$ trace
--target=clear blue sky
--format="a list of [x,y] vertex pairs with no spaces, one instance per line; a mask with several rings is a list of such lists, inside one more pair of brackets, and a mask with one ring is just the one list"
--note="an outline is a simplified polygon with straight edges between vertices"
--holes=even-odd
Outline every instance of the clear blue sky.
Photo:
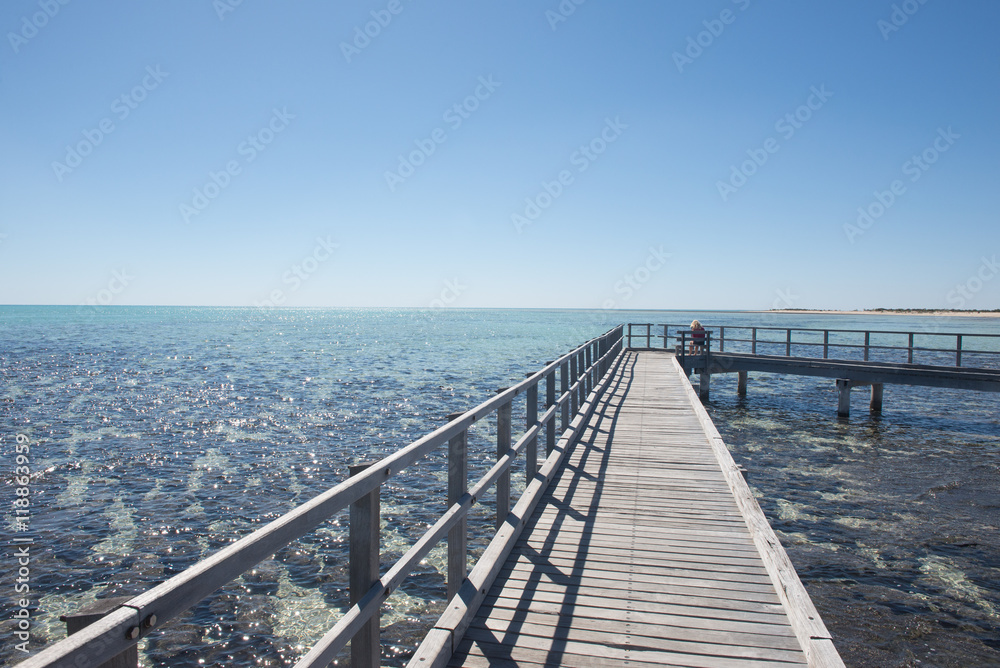
[[[0,303],[252,305],[270,299],[292,306],[455,306],[619,308],[926,307],[998,308],[1000,301],[997,185],[1000,180],[1000,3],[989,0],[829,0],[812,2],[543,0],[498,2],[383,0],[345,2],[237,0],[166,2],[7,0],[0,6],[2,113],[0,128]],[[859,206],[876,215],[858,224]]]

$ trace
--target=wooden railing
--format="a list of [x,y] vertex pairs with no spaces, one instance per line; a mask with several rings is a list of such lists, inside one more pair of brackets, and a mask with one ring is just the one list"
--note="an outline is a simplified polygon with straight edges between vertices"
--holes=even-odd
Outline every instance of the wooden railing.
[[[555,469],[556,457],[580,433],[585,420],[576,414],[583,407],[591,411],[608,375],[623,356],[623,326],[619,326],[587,342],[472,409],[449,417],[449,423],[374,464],[352,468],[350,478],[161,584],[128,600],[104,617],[18,665],[26,668],[96,666],[129,650],[141,640],[218,589],[289,544],[312,531],[336,513],[350,506],[350,609],[297,664],[297,668],[327,666],[350,641],[353,667],[379,665],[379,607],[444,536],[448,537],[448,598],[452,599],[467,580],[467,519],[471,506],[496,484],[496,526],[510,539],[510,472],[518,455],[525,453],[526,488],[520,502],[536,501]],[[445,443],[448,448],[448,509],[384,575],[379,576],[379,495],[381,486],[395,475]],[[497,422],[497,462],[469,489],[467,435],[471,425],[495,413]],[[526,402],[526,427],[515,444],[511,445],[512,401],[523,394]],[[547,462],[539,468],[537,447],[544,434]],[[544,382],[545,392],[541,415],[539,385]]]
[[[902,363],[905,351],[905,363],[944,364],[954,360],[953,366],[963,367],[963,358],[975,357],[976,361],[997,365],[1000,361],[1000,334],[831,329],[736,326],[707,327],[717,352],[733,352],[833,359],[854,359],[888,361]],[[625,335],[627,347],[664,348],[690,340],[691,332],[689,325],[672,324],[629,323]],[[932,343],[943,339],[954,344],[944,347]],[[977,342],[978,348],[969,348],[966,344],[970,340]],[[929,341],[932,345],[918,345]]]

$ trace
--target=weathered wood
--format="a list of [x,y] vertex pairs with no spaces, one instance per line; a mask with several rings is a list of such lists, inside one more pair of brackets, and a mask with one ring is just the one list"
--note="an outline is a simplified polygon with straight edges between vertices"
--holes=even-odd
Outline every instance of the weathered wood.
[[[529,429],[538,423],[538,384],[529,387],[526,394],[526,429]],[[526,484],[530,481],[537,471],[538,451],[538,437],[531,439],[526,446],[525,455],[525,462]],[[498,516],[498,527],[499,525],[499,514]]]
[[[753,495],[718,431],[700,402],[695,400],[693,392],[688,388],[689,402],[704,430],[735,500],[743,515],[766,568],[770,574],[777,594],[781,601],[810,666],[821,668],[842,668],[844,664],[833,644],[830,635],[801,582],[791,562]],[[683,370],[676,364],[678,374],[683,376]]]
[[[448,484],[447,503],[450,507],[467,492],[468,473],[467,432],[464,430],[449,440],[448,449]],[[465,517],[448,532],[448,559],[447,595],[450,600],[457,592],[467,574],[467,537],[467,521]],[[447,417],[450,422],[462,414],[452,414]]]
[[741,397],[746,397],[747,391],[748,371],[739,371],[738,374],[737,395]]
[[[560,368],[560,396],[564,396],[568,394],[570,390],[569,367],[569,362],[564,361]],[[561,408],[562,412],[561,429],[563,433],[569,427],[570,421],[570,407],[569,402],[564,402]]]
[[[511,445],[511,419],[511,403],[507,402],[497,410],[497,429],[496,452],[498,461],[507,453]],[[495,525],[498,529],[506,519],[510,509],[510,483],[511,477],[509,471],[505,471],[498,479],[496,485],[496,511]],[[507,388],[501,388],[498,392],[503,392]]]
[[702,401],[707,401],[710,397],[710,377],[711,375],[707,368],[701,370],[699,378],[699,396]]
[[837,411],[839,416],[844,417],[848,417],[850,413],[850,403],[851,383],[849,379],[837,379],[836,383],[838,391],[838,407]]
[[[86,627],[102,619],[111,613],[120,608],[133,597],[127,596],[122,596],[113,598],[99,599],[74,613],[67,614],[59,617],[67,626],[67,635],[72,635]],[[97,668],[138,668],[138,647],[133,645],[127,649],[111,659],[100,664]]]
[[[435,626],[435,632],[417,650],[407,665],[411,668],[439,668],[447,663],[456,645],[461,639],[511,551],[515,546],[527,522],[562,463],[567,449],[578,440],[605,389],[612,381],[613,373],[608,373],[601,381],[557,444],[508,516],[508,521],[500,528],[458,593],[458,597],[450,597],[449,606]],[[620,353],[610,369],[614,372],[624,353]],[[442,642],[446,635],[452,639],[452,643]]]
[[[556,402],[556,374],[554,370],[546,374],[546,391],[545,408],[548,409],[554,406]],[[556,421],[553,420],[548,423],[546,430],[546,456],[550,455],[556,444]]]
[[[747,371],[831,378],[846,378],[856,385],[861,384],[869,385],[873,383],[895,384],[995,392],[1000,392],[1000,370],[960,367],[842,360],[825,360],[817,358],[794,358],[736,353],[713,353],[708,364],[709,371],[713,374]],[[689,368],[692,358],[688,358],[687,364]]]
[[[351,605],[356,605],[379,579],[380,549],[380,489],[378,487],[365,496],[351,504],[349,514],[349,596]],[[351,641],[351,665],[361,668],[378,668],[381,659],[380,642],[380,618],[377,612],[356,632]],[[370,468],[371,464],[351,465],[348,470],[352,478]]]
[[883,384],[879,383],[873,383],[871,386],[870,411],[874,413],[879,413],[882,411],[883,399]]
[[[452,641],[458,650],[450,665],[631,665],[741,666],[760,661],[803,666],[815,640],[801,637],[793,628],[757,542],[705,428],[685,392],[694,395],[667,353],[628,353],[578,441],[565,455],[565,462],[500,570],[464,640],[458,626]],[[821,627],[818,641],[830,638]],[[415,661],[410,666],[442,665]],[[750,495],[734,464],[733,469]]]
[[569,404],[569,413],[575,415],[579,407],[579,399],[578,388],[574,387],[578,378],[578,356],[575,355],[570,358],[569,365],[569,381],[571,384],[571,396]]
[[[972,353],[991,356],[996,360],[1000,353],[996,345],[970,350],[964,344],[964,339],[968,337],[996,342],[1000,338],[1000,334],[986,333],[924,332],[920,335],[939,339],[943,337],[955,337],[955,345],[932,347],[928,346],[918,347],[914,345],[915,332],[899,331],[879,331],[803,328],[755,327],[730,327],[730,329],[750,331],[750,338],[728,337],[734,343],[749,343],[753,355],[757,355],[758,343],[774,347],[784,344],[786,358],[790,356],[794,345],[817,347],[821,345],[818,340],[808,335],[822,334],[822,359],[829,359],[830,348],[860,351],[865,361],[870,360],[872,351],[900,351],[906,353],[908,364],[913,364],[915,351],[955,354],[956,367],[960,367],[962,358],[965,354]],[[872,335],[887,337],[907,336],[907,346],[872,342]],[[831,342],[831,333],[843,335],[864,335],[864,343],[846,342]],[[665,334],[671,326],[677,328],[675,339],[684,340],[686,325],[663,324]],[[758,338],[758,330],[784,333],[783,338]],[[792,338],[795,333],[807,334],[806,338],[799,340]],[[719,327],[720,335],[725,338],[725,327]],[[724,352],[724,341],[720,341],[719,352]],[[634,347],[629,339],[629,347]]]

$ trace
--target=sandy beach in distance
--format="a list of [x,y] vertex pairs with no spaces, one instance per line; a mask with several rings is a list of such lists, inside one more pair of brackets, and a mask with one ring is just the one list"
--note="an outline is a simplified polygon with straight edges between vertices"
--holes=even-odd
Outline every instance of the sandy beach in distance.
[[935,310],[908,310],[904,309],[894,310],[821,310],[799,309],[769,309],[771,310],[747,311],[754,313],[822,314],[827,315],[896,315],[929,316],[970,317],[987,317],[1000,318],[1000,311],[957,311]]

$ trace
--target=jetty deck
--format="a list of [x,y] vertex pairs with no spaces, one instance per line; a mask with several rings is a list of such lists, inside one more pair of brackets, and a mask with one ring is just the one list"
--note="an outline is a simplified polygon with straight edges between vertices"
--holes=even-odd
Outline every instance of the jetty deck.
[[775,538],[759,509],[671,353],[630,351],[534,512],[451,660],[450,666],[759,666],[842,665],[830,638]]

